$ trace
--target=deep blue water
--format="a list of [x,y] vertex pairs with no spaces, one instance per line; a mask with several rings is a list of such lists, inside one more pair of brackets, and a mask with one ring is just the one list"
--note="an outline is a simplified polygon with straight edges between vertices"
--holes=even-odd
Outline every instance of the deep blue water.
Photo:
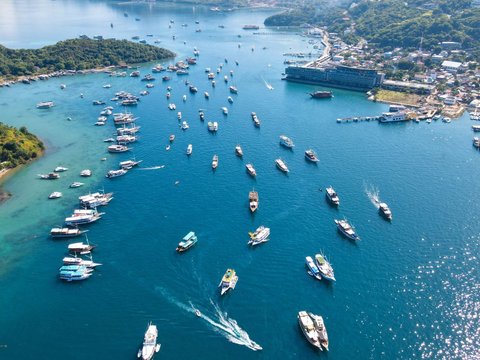
[[[126,38],[138,35],[152,43],[155,38],[178,54],[177,60],[192,55],[194,46],[200,51],[197,65],[191,67],[189,77],[172,76],[170,83],[159,82],[133,111],[142,127],[139,142],[134,145],[134,156],[143,160],[142,167],[111,181],[103,175],[133,154],[109,155],[102,140],[112,135],[113,125],[93,127],[101,107],[92,106],[92,99],[108,100],[120,89],[139,94],[146,84],[134,78],[116,78],[101,74],[69,77],[0,89],[0,121],[16,126],[25,125],[48,145],[46,156],[10,177],[2,186],[14,195],[0,209],[0,359],[133,358],[142,340],[148,320],[159,326],[160,358],[243,359],[272,359],[315,358],[319,356],[303,337],[297,325],[296,312],[304,309],[324,316],[330,339],[330,353],[319,355],[330,359],[375,358],[479,358],[480,341],[478,314],[480,305],[478,267],[480,193],[478,155],[471,145],[471,122],[466,116],[449,124],[439,122],[383,125],[375,123],[336,124],[337,116],[378,115],[388,106],[367,101],[364,94],[336,89],[332,100],[314,101],[306,94],[315,87],[280,81],[286,52],[314,50],[296,30],[290,33],[262,28],[257,35],[240,29],[245,24],[261,24],[271,11],[241,11],[219,15],[199,7],[163,5],[120,4],[98,1],[5,1],[0,4],[0,43],[13,48],[38,47],[82,34]],[[116,194],[101,221],[89,227],[88,239],[98,245],[94,259],[104,264],[85,282],[70,284],[59,282],[57,272],[69,241],[51,241],[48,229],[61,223],[77,204],[77,196],[101,188]],[[337,283],[318,282],[307,275],[303,259],[323,250],[334,265]],[[362,240],[355,244],[339,236],[332,220],[346,216],[356,227]],[[240,278],[236,288],[220,299],[217,286],[227,267],[235,268]],[[271,240],[253,249],[247,248],[248,232],[263,224],[271,228]],[[176,243],[190,230],[197,232],[199,243],[184,255],[175,254]],[[165,96],[167,84],[172,86],[172,100],[191,127],[183,133]],[[381,218],[371,200],[375,195],[390,205],[394,218],[391,224]],[[37,181],[36,174],[48,172],[60,164],[69,168],[58,181]],[[339,210],[328,206],[323,189],[332,184],[342,198]],[[95,172],[82,189],[67,189],[85,167]],[[260,209],[252,216],[248,209],[248,192],[254,187],[260,194]],[[203,69],[215,68],[225,63],[213,89]],[[228,87],[221,79],[233,69],[229,83],[240,89],[230,106]],[[288,134],[297,145],[292,152],[279,146],[278,136]],[[317,165],[306,162],[302,152],[313,147],[321,160]],[[275,168],[274,159],[282,157],[291,169],[287,176]],[[49,110],[36,110],[35,103],[52,99],[57,105]],[[245,173],[245,163],[252,161],[259,175],[254,180]],[[237,343],[249,343],[247,335],[264,348],[259,353]],[[215,136],[207,132],[206,121],[219,121],[219,131]],[[189,94],[183,80],[187,79],[200,89],[196,95]],[[254,127],[249,114],[254,110],[262,122],[260,130]],[[47,195],[56,190],[65,193],[62,199],[48,202]],[[242,160],[234,155],[235,144],[241,144],[245,154]],[[219,167],[214,173],[210,167],[213,154],[219,155]],[[170,151],[164,150],[171,133],[177,135]],[[193,154],[188,158],[184,153],[188,143],[193,143]],[[198,109],[206,110],[205,124],[198,119]],[[141,66],[142,75],[150,71],[152,63]],[[204,318],[194,316],[193,307],[201,309]],[[222,116],[221,106],[229,107],[229,117]],[[235,321],[245,332],[233,332]],[[209,91],[211,100],[206,100],[202,92]]]

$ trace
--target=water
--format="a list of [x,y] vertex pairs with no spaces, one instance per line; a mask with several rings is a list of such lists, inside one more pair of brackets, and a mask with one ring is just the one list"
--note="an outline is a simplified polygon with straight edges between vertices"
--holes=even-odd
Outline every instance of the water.
[[[108,155],[102,140],[112,135],[113,126],[93,127],[101,107],[92,106],[92,100],[109,100],[117,90],[139,93],[146,85],[133,78],[110,78],[105,74],[69,77],[0,89],[0,121],[16,126],[25,125],[44,140],[48,148],[46,156],[18,172],[3,185],[14,196],[0,207],[0,359],[32,359],[134,358],[149,320],[159,326],[160,358],[242,359],[317,358],[319,354],[304,340],[295,318],[300,309],[323,315],[330,337],[329,359],[374,358],[479,358],[480,341],[478,318],[480,299],[478,270],[480,169],[475,165],[479,155],[471,145],[471,122],[465,117],[448,125],[442,122],[380,125],[376,123],[336,124],[337,117],[378,115],[388,106],[366,101],[364,94],[335,89],[332,100],[314,101],[306,94],[315,87],[280,81],[285,52],[314,50],[300,35],[261,29],[262,36],[240,29],[245,24],[261,24],[271,11],[241,11],[225,14],[212,13],[201,7],[111,3],[102,1],[2,1],[0,16],[1,43],[12,48],[37,47],[82,34],[129,39],[136,35],[175,51],[180,59],[191,55],[195,46],[201,51],[197,66],[192,66],[188,80],[200,89],[196,95],[190,95],[182,77],[172,76],[172,100],[191,126],[185,133],[179,129],[175,111],[167,110],[166,84],[159,81],[133,112],[140,117],[141,137],[132,154]],[[89,229],[89,240],[98,245],[93,259],[104,264],[84,283],[64,284],[56,278],[68,241],[51,241],[47,232],[70,214],[79,195],[102,188],[115,192],[115,199],[104,210],[107,214]],[[337,282],[316,281],[307,274],[303,259],[323,250],[334,266]],[[105,179],[104,174],[132,155],[143,160],[142,167],[114,180]],[[337,234],[333,219],[346,216],[355,226],[362,240],[355,245]],[[221,298],[216,287],[228,266],[236,269],[239,279],[236,289]],[[248,232],[263,224],[271,228],[271,240],[253,249],[247,248]],[[175,254],[176,243],[190,230],[196,231],[200,242],[185,254]],[[70,168],[58,181],[41,181],[35,177],[60,165]],[[338,210],[327,205],[323,189],[332,184],[342,200]],[[248,211],[248,192],[253,188],[259,192],[260,207],[253,217]],[[212,136],[198,117],[198,109],[205,109],[206,121],[219,121],[219,132]],[[67,188],[86,167],[94,172],[81,189]],[[391,224],[378,215],[377,201],[387,202],[395,218]],[[229,83],[240,89],[230,106],[228,87],[222,79],[231,69],[235,72]],[[212,89],[203,69],[216,69],[221,62],[225,64]],[[277,143],[280,134],[290,135],[297,147],[291,152]],[[302,153],[312,147],[322,161],[316,165],[306,161]],[[274,159],[280,156],[290,167],[288,177],[275,168]],[[49,110],[35,110],[35,103],[52,99],[57,105]],[[259,173],[255,180],[245,173],[245,163],[252,162]],[[260,130],[254,127],[249,114],[254,110],[262,122]],[[47,201],[47,195],[56,190],[65,193],[62,199]],[[214,173],[210,167],[213,154],[219,155],[219,167]],[[235,144],[243,145],[244,160],[234,155]],[[170,151],[164,151],[170,134],[177,135]],[[192,142],[193,154],[187,158],[185,148]],[[229,107],[229,117],[223,117],[220,107]],[[139,71],[147,73],[153,64],[146,64]],[[210,101],[203,98],[203,91],[210,92]],[[202,312],[201,319],[194,314],[194,308]]]

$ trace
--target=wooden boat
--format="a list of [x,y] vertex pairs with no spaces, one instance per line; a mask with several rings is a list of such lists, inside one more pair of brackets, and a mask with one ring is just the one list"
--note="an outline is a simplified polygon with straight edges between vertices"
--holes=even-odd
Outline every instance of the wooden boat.
[[257,209],[259,204],[259,199],[258,192],[257,192],[253,190],[249,192],[249,204],[250,210],[253,214]]

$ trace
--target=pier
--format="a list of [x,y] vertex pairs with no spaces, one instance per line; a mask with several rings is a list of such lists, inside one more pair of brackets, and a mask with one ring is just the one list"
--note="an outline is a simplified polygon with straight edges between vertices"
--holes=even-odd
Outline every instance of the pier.
[[363,122],[378,121],[380,120],[382,116],[362,116],[358,117],[351,117],[337,118],[337,123],[341,123],[358,122]]

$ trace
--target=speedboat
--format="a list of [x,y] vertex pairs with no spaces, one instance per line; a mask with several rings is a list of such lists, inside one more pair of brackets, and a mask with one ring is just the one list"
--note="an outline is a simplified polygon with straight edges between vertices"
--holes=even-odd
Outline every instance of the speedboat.
[[89,169],[84,169],[86,170],[82,170],[80,173],[80,176],[85,177],[90,177],[92,175],[92,171]]
[[319,162],[319,160],[316,155],[314,151],[311,149],[309,149],[305,151],[305,158],[308,160],[312,162]]
[[310,256],[307,256],[306,259],[306,265],[308,269],[307,271],[309,275],[319,280],[321,280],[322,277],[320,271],[316,265],[313,260]]
[[386,219],[390,221],[392,220],[392,213],[387,204],[385,203],[380,203],[379,206],[379,213]]
[[346,237],[352,240],[360,240],[360,238],[355,231],[355,229],[346,221],[348,220],[338,220],[336,219],[334,220],[337,226],[337,229]]
[[202,314],[201,313],[198,309],[195,309],[195,314],[197,317],[201,317]]
[[238,280],[238,277],[234,269],[228,269],[222,278],[222,279],[219,285],[220,288],[221,286],[221,295],[223,295],[230,289],[234,289]]
[[323,254],[316,254],[315,257],[316,264],[323,278],[324,278],[331,281],[336,281],[333,269],[331,265]]
[[270,233],[270,228],[268,228],[262,225],[262,226],[258,227],[253,233],[249,232],[250,239],[247,244],[254,246],[264,242],[268,242]]
[[125,152],[131,149],[127,147],[128,146],[117,144],[113,145],[108,146],[108,152],[115,153]]
[[192,144],[189,144],[187,147],[186,153],[187,155],[191,155],[193,150],[193,148]]
[[301,311],[297,314],[299,325],[304,335],[309,342],[311,344],[322,351],[322,347],[319,340],[319,337],[314,325],[313,320],[307,313],[306,311]]
[[194,232],[191,231],[186,235],[178,245],[176,249],[177,252],[183,252],[189,249],[194,245],[196,244],[198,240],[197,237]]
[[143,360],[149,360],[153,358],[154,354],[160,350],[161,345],[156,343],[157,339],[158,333],[157,327],[150,322],[148,325],[147,330],[144,336],[144,339],[142,347],[137,353],[137,357]]
[[55,168],[54,171],[55,172],[63,172],[68,170],[68,168],[60,166],[59,166]]
[[288,148],[293,148],[294,146],[294,144],[292,140],[288,137],[284,135],[280,135],[280,144]]
[[251,212],[253,213],[257,210],[259,203],[259,201],[258,192],[257,192],[253,190],[249,192],[249,207]]
[[60,177],[60,175],[54,172],[50,172],[52,173],[45,174],[41,174],[37,175],[41,178],[40,179],[52,180],[61,178]]
[[62,238],[75,237],[81,235],[87,231],[89,230],[81,230],[77,228],[52,228],[50,232],[50,235],[54,238]]
[[326,196],[330,203],[336,206],[338,206],[340,202],[339,198],[332,186],[326,188]]
[[122,169],[116,170],[111,170],[107,172],[106,177],[109,178],[113,178],[118,177],[124,175],[129,171],[123,168]]
[[243,157],[243,151],[240,145],[236,145],[235,150],[236,155],[239,157]]
[[68,251],[72,253],[77,253],[82,255],[89,254],[96,246],[97,245],[86,244],[82,242],[76,242],[78,243],[73,243],[68,245]]
[[289,171],[288,167],[287,166],[283,160],[279,158],[280,159],[276,159],[275,162],[278,168],[283,172],[288,173]]
[[84,183],[78,182],[74,182],[70,184],[69,187],[72,188],[76,188],[84,185]]
[[63,194],[60,192],[52,192],[49,196],[48,198],[51,199],[56,199],[62,197]]
[[256,171],[252,164],[246,164],[246,167],[247,171],[251,176],[256,177]]
[[217,168],[218,164],[218,155],[214,155],[212,161],[212,169],[216,170],[215,169]]

